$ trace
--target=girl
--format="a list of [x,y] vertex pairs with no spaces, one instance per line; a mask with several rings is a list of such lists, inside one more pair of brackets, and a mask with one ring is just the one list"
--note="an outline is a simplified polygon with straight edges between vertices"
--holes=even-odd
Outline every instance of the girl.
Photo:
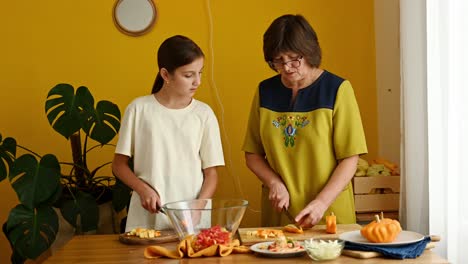
[[[151,94],[137,98],[128,105],[123,118],[112,167],[116,176],[133,189],[126,225],[126,232],[138,227],[146,228],[163,229],[171,228],[169,220],[165,215],[158,213],[163,204],[179,200],[211,198],[216,190],[217,176],[216,166],[224,166],[224,160],[218,123],[214,113],[208,105],[192,98],[201,82],[201,76],[204,63],[204,54],[195,42],[184,36],[177,35],[166,39],[161,45],[158,51],[158,62],[159,70]],[[133,170],[128,166],[130,158],[133,158],[134,166]]]

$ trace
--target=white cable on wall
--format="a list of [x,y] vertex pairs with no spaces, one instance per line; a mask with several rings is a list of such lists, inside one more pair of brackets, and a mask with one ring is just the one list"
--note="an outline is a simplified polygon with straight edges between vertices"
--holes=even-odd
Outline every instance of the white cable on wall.
[[232,164],[232,160],[231,155],[232,147],[230,143],[228,135],[225,127],[224,112],[224,107],[220,97],[219,92],[217,88],[214,76],[214,62],[215,60],[213,44],[213,37],[214,33],[213,26],[213,21],[211,11],[211,5],[210,0],[207,0],[206,3],[207,13],[209,21],[209,48],[211,59],[210,83],[214,91],[215,97],[216,95],[216,100],[220,108],[220,122],[222,129],[223,134],[224,134],[226,139],[225,144],[227,148],[226,154],[228,162],[226,164],[226,168],[229,176],[233,177],[235,184],[241,196],[241,197],[245,197],[241,188],[239,177],[235,174],[230,172]]
[[[219,116],[223,134],[225,135],[225,146],[227,146],[227,151],[225,151],[227,157],[226,168],[228,175],[232,177],[234,181],[236,188],[240,194],[242,198],[245,198],[241,185],[239,175],[236,173],[234,171],[231,155],[232,147],[226,130],[224,118],[224,107],[221,100],[216,84],[214,76],[214,62],[215,60],[213,44],[214,35],[212,14],[211,13],[211,5],[210,0],[206,0],[206,5],[209,22],[209,48],[210,52],[211,60],[210,82],[215,94],[217,102],[220,108],[220,114]],[[255,212],[259,212],[261,211],[251,209],[249,206],[249,210]]]

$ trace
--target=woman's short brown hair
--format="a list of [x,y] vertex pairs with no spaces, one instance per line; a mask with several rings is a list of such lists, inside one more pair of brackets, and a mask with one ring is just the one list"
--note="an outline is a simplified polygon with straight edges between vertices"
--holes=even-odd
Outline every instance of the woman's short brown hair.
[[263,49],[265,61],[270,63],[279,54],[283,52],[294,52],[302,55],[309,64],[314,67],[319,67],[321,62],[321,50],[316,33],[312,27],[302,15],[295,15],[287,14],[275,19],[263,35]]

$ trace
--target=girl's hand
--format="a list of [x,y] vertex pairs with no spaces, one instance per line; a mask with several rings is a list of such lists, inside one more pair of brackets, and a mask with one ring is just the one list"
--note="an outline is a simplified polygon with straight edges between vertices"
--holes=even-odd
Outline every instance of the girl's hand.
[[285,208],[289,208],[289,193],[285,185],[281,182],[277,182],[277,183],[271,185],[269,189],[269,199],[271,202],[272,206],[277,212],[281,212],[285,206]]
[[317,200],[312,200],[296,217],[296,219],[299,219],[298,224],[303,227],[308,228],[309,228],[317,224],[322,218],[327,208],[321,201]]
[[141,188],[143,189],[138,192],[138,194],[140,197],[141,206],[151,213],[157,213],[159,209],[162,205],[161,206],[161,201],[159,196],[155,190],[147,184],[145,182],[145,187]]

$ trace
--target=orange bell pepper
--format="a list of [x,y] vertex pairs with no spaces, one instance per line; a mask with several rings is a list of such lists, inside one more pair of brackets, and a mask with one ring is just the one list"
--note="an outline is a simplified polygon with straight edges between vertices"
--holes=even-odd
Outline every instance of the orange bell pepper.
[[330,214],[332,215],[326,216],[326,232],[332,234],[336,234],[337,232],[337,227],[336,218],[336,214],[335,216],[333,212]]

